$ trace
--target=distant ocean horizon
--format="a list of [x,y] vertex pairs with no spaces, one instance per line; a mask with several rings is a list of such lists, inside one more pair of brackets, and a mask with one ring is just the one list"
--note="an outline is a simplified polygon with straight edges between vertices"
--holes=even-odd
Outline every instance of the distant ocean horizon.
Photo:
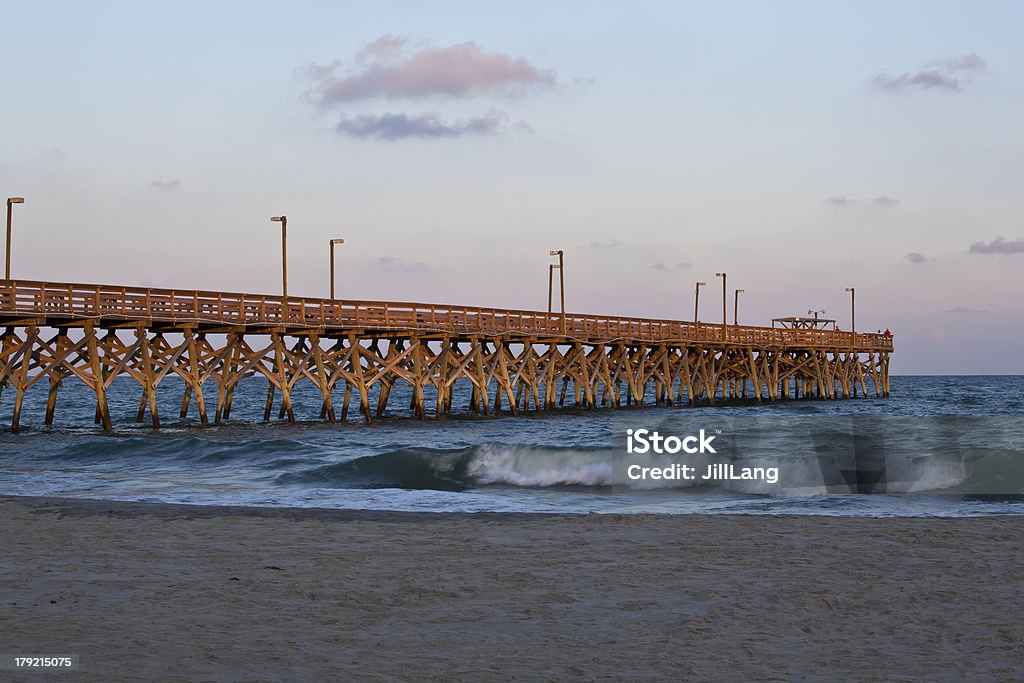
[[[64,381],[54,427],[42,427],[46,391],[28,392],[20,432],[0,432],[0,494],[217,505],[339,508],[414,511],[714,514],[880,516],[964,516],[1024,513],[1024,375],[893,375],[890,399],[735,401],[715,405],[580,410],[568,407],[545,413],[482,417],[468,413],[469,387],[457,387],[453,417],[418,421],[409,408],[410,390],[399,383],[392,392],[387,415],[367,426],[356,408],[344,424],[319,421],[320,395],[313,386],[299,384],[294,399],[297,423],[260,423],[267,384],[252,377],[240,382],[229,424],[203,427],[194,420],[177,420],[183,385],[172,377],[160,386],[161,430],[134,422],[141,390],[127,377],[113,381],[108,394],[115,429],[107,435],[93,426],[94,394],[74,379]],[[792,447],[799,425],[878,424],[889,430],[887,454],[900,453],[915,473],[907,492],[890,485],[886,493],[859,494],[809,485],[795,493],[741,485],[690,487],[629,487],[613,481],[613,437],[624,423],[653,424],[676,415],[688,421],[770,425],[765,437],[747,449],[749,457],[806,463]],[[978,426],[980,418],[998,420],[998,443],[974,443],[996,439],[990,427],[979,427],[980,436],[955,445],[914,435],[900,425],[926,425],[947,417]],[[6,391],[0,399],[0,417],[9,424],[12,396]]]

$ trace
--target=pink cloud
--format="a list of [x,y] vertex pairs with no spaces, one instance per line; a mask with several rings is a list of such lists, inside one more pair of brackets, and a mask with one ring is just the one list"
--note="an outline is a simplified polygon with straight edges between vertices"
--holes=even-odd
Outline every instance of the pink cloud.
[[430,97],[467,98],[479,96],[519,96],[531,91],[549,89],[558,85],[554,70],[541,69],[524,59],[493,51],[485,51],[473,41],[445,47],[426,47],[410,54],[407,52],[408,40],[399,37],[385,36],[367,45],[355,57],[356,68],[340,75],[341,64],[337,62],[325,65],[314,64],[307,68],[307,74],[316,82],[311,93],[312,99],[326,106],[376,99],[417,99]]

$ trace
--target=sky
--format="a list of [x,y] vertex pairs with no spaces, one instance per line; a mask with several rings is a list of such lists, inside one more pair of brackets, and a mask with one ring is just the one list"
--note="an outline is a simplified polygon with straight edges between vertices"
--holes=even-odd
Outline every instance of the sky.
[[1019,348],[1024,332],[1024,226],[1018,204],[1024,179],[1024,85],[1024,5],[1012,2],[607,2],[342,2],[4,3],[3,8],[0,195],[26,197],[14,210],[13,278],[268,293],[280,292],[280,228],[270,216],[288,215],[289,294],[327,296],[329,239],[345,238],[337,252],[339,297],[544,309],[550,249],[564,249],[567,309],[578,312],[690,319],[695,281],[706,281],[700,318],[720,322],[720,271],[727,271],[731,321],[733,288],[742,288],[739,321],[751,325],[819,309],[850,330],[849,286],[857,289],[857,330],[891,329],[895,335],[894,374],[1024,374]]

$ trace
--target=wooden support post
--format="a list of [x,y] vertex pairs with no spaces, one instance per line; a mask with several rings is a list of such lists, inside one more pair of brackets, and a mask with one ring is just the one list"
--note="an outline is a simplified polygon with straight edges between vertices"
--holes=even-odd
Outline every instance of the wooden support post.
[[350,358],[352,373],[356,379],[356,388],[360,394],[361,410],[367,423],[372,423],[372,418],[369,400],[369,395],[365,380],[365,375],[362,360],[363,350],[359,339],[354,334],[349,336],[351,354]]
[[148,401],[152,424],[153,429],[158,429],[160,425],[155,387],[155,374],[152,362],[148,333],[145,327],[141,324],[136,327],[137,338],[140,344],[140,362],[143,381],[143,394],[138,417],[138,421],[142,420],[144,408]]
[[326,372],[323,357],[323,350],[320,345],[320,340],[319,336],[314,334],[310,336],[310,342],[312,346],[313,355],[317,376],[318,385],[321,391],[322,399],[322,415],[325,410],[329,422],[335,422],[336,417],[332,399],[332,387],[330,383],[329,373]]
[[[97,339],[97,345],[102,341],[104,349],[104,354],[99,357],[99,372],[100,380],[106,389],[107,357],[109,351],[107,348],[110,342],[110,337],[114,334],[113,330],[109,330],[102,340]],[[103,417],[101,408],[98,401],[95,410],[94,424],[103,425]]]
[[221,361],[218,395],[215,411],[215,424],[221,424],[223,419],[227,419],[229,397],[236,381],[234,369],[240,333],[232,332],[227,335],[225,343],[226,348]]
[[525,376],[529,383],[524,410],[529,410],[530,393],[532,392],[535,411],[541,411],[541,385],[540,378],[538,374],[538,356],[535,345],[536,340],[531,339],[529,343],[530,347],[526,362],[526,371]]
[[198,411],[199,411],[201,424],[205,425],[209,423],[202,388],[202,377],[200,373],[199,361],[196,343],[196,334],[191,330],[186,333],[187,343],[187,350],[189,358],[189,381],[196,399]]
[[275,378],[277,386],[281,392],[281,416],[287,415],[289,423],[295,421],[290,394],[289,379],[286,365],[288,352],[283,333],[274,333],[272,337],[275,353],[274,359],[275,365]]
[[289,350],[282,334],[280,338],[280,344],[282,369],[278,379],[281,383],[282,401],[279,411],[278,419],[284,419],[287,414],[288,422],[295,422],[294,411],[291,400],[291,391],[296,377],[301,371],[299,362],[306,350],[304,338],[299,338],[294,348]]
[[53,424],[58,391],[60,386],[61,381],[52,374],[49,379],[49,388],[46,411],[44,421],[45,426],[52,426]]
[[275,384],[271,379],[268,383],[268,389],[263,419],[263,422],[269,422],[270,420],[273,405],[275,390]]
[[673,393],[673,384],[671,368],[669,360],[669,350],[663,346],[658,350],[661,357],[661,366],[663,389],[663,394],[662,401],[666,406],[674,406]]
[[16,395],[11,428],[16,433],[20,428],[20,420],[24,396],[28,383],[34,347],[38,333],[38,328],[33,324],[27,328],[19,368],[15,374],[15,383]]
[[63,357],[67,347],[71,345],[66,328],[60,328],[54,342],[54,361],[49,370],[49,391],[44,422],[47,427],[53,425],[58,392],[62,382],[62,370],[63,362],[55,360]]
[[648,352],[646,346],[642,344],[638,347],[636,355],[637,362],[633,384],[634,390],[634,400],[637,406],[643,406],[646,392],[646,373],[645,371]]
[[595,407],[595,398],[592,383],[592,378],[590,365],[591,361],[582,343],[577,343],[579,350],[578,354],[580,365],[581,382],[583,393],[582,399],[584,407],[589,408]]
[[477,393],[479,404],[478,411],[486,415],[490,415],[490,410],[487,380],[485,373],[485,368],[486,342],[479,338],[475,338],[472,343],[474,350],[474,356],[473,373],[476,381]]
[[192,390],[192,386],[186,380],[183,397],[179,414],[179,419],[186,419],[191,400]]
[[882,364],[883,369],[882,373],[883,379],[884,397],[890,397],[890,383],[889,366],[890,362],[889,353],[879,354],[885,358],[882,360],[883,366]]
[[347,419],[350,403],[353,390],[351,382],[346,381],[345,391],[343,398],[343,403],[341,415],[341,420],[346,421]]
[[[244,378],[245,374],[243,371],[239,377],[233,377],[238,372],[235,368],[239,365],[238,361],[241,360],[242,352],[235,349],[233,356],[234,360],[230,361],[227,369],[233,378],[228,385],[225,397],[223,408],[222,419],[226,420],[230,419],[236,387],[239,382]],[[242,343],[243,338],[239,335],[239,343]]]
[[546,376],[545,389],[545,409],[548,410],[555,408],[557,400],[556,393],[557,376],[560,354],[557,343],[551,342],[546,356],[548,360],[544,367],[544,375]]
[[438,374],[437,393],[435,411],[435,418],[439,417],[444,414],[448,386],[447,381],[449,360],[451,344],[450,338],[444,337],[441,343],[441,348],[438,358]]
[[[394,372],[385,372],[381,378],[381,385],[378,396],[377,418],[384,415],[392,386],[394,382]],[[384,359],[384,365],[390,364],[396,356],[400,355],[403,349],[399,347],[400,342],[396,339],[389,340],[388,351]]]
[[[187,377],[183,377],[185,385],[181,407],[179,413],[179,419],[183,420],[187,418],[188,411],[190,404],[193,390],[193,386]],[[182,346],[186,353],[191,353],[191,346],[189,341],[193,335],[192,331],[188,331],[182,344]]]
[[112,429],[112,425],[106,397],[106,392],[96,333],[93,324],[87,323],[85,327],[85,335],[87,339],[87,350],[92,378],[93,387],[97,397],[97,409],[103,429],[108,431]]
[[411,406],[415,414],[420,421],[426,418],[424,399],[424,386],[426,379],[424,376],[424,342],[420,337],[415,337],[411,340],[412,348],[412,354],[413,372],[415,379],[413,386],[411,402]]
[[501,396],[503,392],[508,399],[510,410],[513,415],[517,415],[517,399],[514,395],[513,389],[508,367],[508,359],[510,352],[506,341],[502,339],[496,342],[496,353],[498,354],[497,367],[497,383],[495,401],[495,408],[496,412],[500,412],[501,408]]

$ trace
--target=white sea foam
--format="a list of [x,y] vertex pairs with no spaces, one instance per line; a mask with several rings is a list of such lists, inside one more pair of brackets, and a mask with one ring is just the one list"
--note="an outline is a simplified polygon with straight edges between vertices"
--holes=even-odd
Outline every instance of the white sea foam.
[[553,449],[492,445],[486,444],[477,448],[466,469],[467,476],[480,484],[505,484],[524,487],[576,486],[606,486],[613,484],[613,468],[610,454],[593,451],[580,451],[568,449]]

